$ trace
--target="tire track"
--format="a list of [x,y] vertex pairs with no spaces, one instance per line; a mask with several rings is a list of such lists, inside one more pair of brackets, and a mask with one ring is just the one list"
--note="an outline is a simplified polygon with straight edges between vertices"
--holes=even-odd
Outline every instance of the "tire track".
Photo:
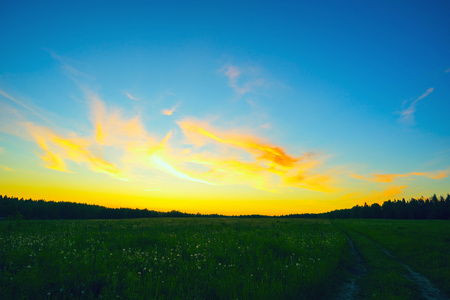
[[[401,262],[393,255],[386,249],[379,244],[364,235],[357,234],[368,240],[379,248],[385,254],[393,259],[407,270],[409,274],[403,276],[407,279],[415,282],[419,287],[421,291],[424,298],[428,300],[448,300],[448,298],[437,288],[423,275],[419,273],[414,271],[411,267]],[[350,298],[340,298],[343,299],[352,299]],[[348,236],[346,237],[350,240]]]
[[342,285],[341,290],[339,294],[336,299],[342,300],[353,299],[359,290],[359,286],[356,284],[356,280],[368,272],[367,267],[359,254],[356,250],[353,242],[347,234],[345,234],[350,246],[352,256],[355,262],[351,267],[346,270],[351,273],[351,277]]

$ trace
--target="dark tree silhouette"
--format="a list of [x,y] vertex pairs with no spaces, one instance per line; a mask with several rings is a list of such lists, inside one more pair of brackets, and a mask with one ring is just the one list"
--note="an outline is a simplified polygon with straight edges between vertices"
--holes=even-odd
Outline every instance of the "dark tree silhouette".
[[[101,206],[70,202],[60,202],[28,199],[27,201],[22,198],[4,196],[0,195],[0,219],[17,218],[22,217],[26,219],[114,219],[137,218],[172,217],[227,217],[217,214],[203,215],[199,213],[195,214],[186,213],[175,210],[168,212],[160,212],[146,209],[116,208],[109,208]],[[442,196],[438,197],[435,195],[429,198],[422,197],[418,199],[412,198],[408,201],[404,199],[400,200],[386,201],[381,205],[375,203],[370,206],[366,203],[362,206],[357,205],[351,208],[331,211],[326,213],[316,214],[292,214],[279,217],[298,218],[330,218],[334,219],[347,218],[382,219],[450,219],[450,193],[445,198]],[[242,215],[234,217],[255,218],[263,218],[269,216],[257,215]]]

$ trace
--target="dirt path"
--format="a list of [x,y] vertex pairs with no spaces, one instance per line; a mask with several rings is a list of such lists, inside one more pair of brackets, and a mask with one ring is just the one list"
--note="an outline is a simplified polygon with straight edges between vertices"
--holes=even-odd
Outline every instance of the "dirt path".
[[351,253],[354,259],[354,265],[347,270],[352,274],[348,281],[343,284],[341,288],[341,292],[339,294],[336,299],[354,299],[360,287],[356,284],[356,280],[360,277],[367,273],[367,268],[358,252],[356,250],[353,242],[347,234],[346,237],[348,241],[351,249]]
[[[405,278],[414,282],[417,284],[424,298],[428,300],[444,300],[448,299],[438,288],[434,287],[432,283],[423,275],[412,270],[412,268],[405,264],[400,262],[398,259],[382,246],[365,236],[358,234],[360,236],[366,239],[379,248],[385,254],[393,259],[405,268],[408,272],[408,274],[404,275]],[[352,275],[348,282],[343,285],[341,291],[337,299],[353,299],[359,289],[356,283],[357,279],[367,273],[367,268],[361,257],[355,249],[353,241],[346,235],[350,245],[352,254],[355,260],[355,264],[352,268],[348,270]]]
[[425,299],[432,300],[445,300],[447,299],[438,288],[434,287],[432,283],[423,275],[412,270],[412,268],[405,264],[400,262],[398,259],[387,250],[379,244],[372,240],[364,236],[367,239],[382,250],[384,253],[392,258],[404,267],[408,271],[409,275],[405,275],[406,278],[415,282],[419,287]]

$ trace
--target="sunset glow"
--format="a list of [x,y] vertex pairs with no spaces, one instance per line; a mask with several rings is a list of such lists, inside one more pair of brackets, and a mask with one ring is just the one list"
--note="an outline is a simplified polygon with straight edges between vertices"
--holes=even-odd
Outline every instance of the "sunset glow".
[[447,3],[426,6],[415,2],[396,6],[389,3],[350,3],[325,7],[321,3],[261,4],[256,7],[245,1],[232,8],[224,4],[188,4],[169,8],[162,3],[119,4],[82,2],[65,7],[57,2],[24,7],[11,1],[2,5],[0,23],[2,29],[0,59],[0,194],[25,198],[92,203],[107,206],[224,214],[281,214],[322,212],[393,199],[450,193],[450,126],[448,122],[450,91],[450,41],[445,28],[450,28]]

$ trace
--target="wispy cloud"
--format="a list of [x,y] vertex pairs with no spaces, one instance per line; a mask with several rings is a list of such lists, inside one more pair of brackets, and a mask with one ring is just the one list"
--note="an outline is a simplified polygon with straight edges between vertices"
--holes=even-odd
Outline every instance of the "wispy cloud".
[[[94,129],[91,136],[81,136],[74,132],[64,134],[58,133],[52,129],[29,122],[25,124],[28,131],[43,153],[38,155],[44,163],[44,167],[62,172],[73,173],[67,162],[73,162],[85,165],[92,171],[106,174],[114,178],[128,181],[134,170],[143,169],[156,169],[181,179],[207,184],[214,184],[200,178],[196,178],[194,173],[181,169],[185,161],[181,154],[171,154],[168,144],[171,135],[170,131],[160,142],[145,129],[139,116],[128,118],[123,117],[120,109],[109,108],[98,95],[86,89],[86,97],[90,105],[91,119]],[[107,159],[103,153],[111,152],[111,148],[116,150]]]
[[270,122],[268,122],[263,124],[259,127],[266,129],[270,129],[272,126]]
[[74,82],[80,86],[87,82],[91,83],[95,81],[95,77],[86,73],[80,70],[89,68],[88,65],[80,61],[75,60],[71,58],[65,57],[56,53],[55,51],[45,48],[42,49],[50,54],[52,58],[60,63],[62,69],[67,77],[74,81]]
[[93,140],[90,138],[79,137],[73,133],[68,137],[65,137],[54,132],[53,130],[35,125],[35,124],[30,123],[25,126],[27,126],[32,136],[35,138],[36,142],[45,153],[39,157],[45,162],[45,167],[59,171],[73,173],[67,167],[65,162],[68,160],[78,163],[85,163],[92,171],[107,174],[118,179],[124,179],[121,175],[120,170],[112,163],[103,158],[101,153],[96,153],[92,148]]
[[159,103],[166,100],[168,98],[174,96],[176,96],[176,94],[170,91],[165,91],[160,93],[159,93],[154,101],[155,103]]
[[402,107],[404,107],[404,109],[398,113],[401,115],[399,120],[400,122],[405,124],[410,125],[414,124],[414,120],[415,118],[414,114],[416,111],[416,106],[418,102],[426,97],[435,90],[432,86],[431,88],[427,89],[422,95],[414,99],[404,101]]
[[167,115],[172,115],[180,105],[180,103],[177,104],[170,109],[166,109],[162,110],[162,114]]
[[163,171],[173,175],[179,178],[195,182],[203,183],[208,184],[214,185],[216,184],[201,179],[195,178],[191,176],[186,173],[179,170],[172,165],[163,160],[162,158],[155,154],[154,153],[151,157],[151,159],[152,163],[158,167],[156,168],[158,168]]
[[[192,119],[186,119],[177,123],[181,129],[175,139],[170,131],[162,139],[147,130],[144,125],[140,115],[126,117],[121,109],[108,106],[97,94],[86,88],[80,87],[88,104],[91,129],[90,133],[69,131],[60,126],[46,126],[26,119],[16,124],[22,126],[27,138],[35,142],[38,147],[37,154],[45,168],[67,173],[78,172],[75,163],[94,172],[108,175],[116,179],[131,180],[137,177],[141,180],[150,180],[145,176],[159,171],[179,179],[207,185],[244,185],[270,192],[284,192],[286,188],[296,187],[324,192],[333,191],[332,176],[325,172],[320,171],[321,159],[308,153],[297,155],[289,154],[282,146],[271,143],[252,133],[245,134],[242,128],[222,130],[213,127],[209,123]],[[228,75],[232,78],[236,76],[238,71],[231,69]],[[168,111],[173,114],[179,104]],[[267,122],[264,127],[271,127]],[[32,108],[25,105],[24,109]]]
[[403,191],[408,186],[404,185],[391,185],[380,190],[374,190],[366,192],[359,192],[347,194],[342,196],[337,199],[335,199],[336,203],[345,203],[346,207],[357,204],[362,205],[366,202],[369,206],[373,203],[381,203],[390,199],[392,200],[402,195]]
[[215,146],[214,151],[203,151],[191,153],[189,161],[202,165],[209,170],[201,175],[204,179],[222,184],[246,184],[255,188],[272,192],[276,192],[285,187],[298,187],[325,192],[329,192],[333,190],[330,176],[316,171],[321,162],[311,154],[305,154],[295,157],[286,153],[281,147],[267,143],[255,136],[239,134],[229,131],[222,131],[213,128],[207,123],[187,119],[178,123],[189,142],[203,149]]
[[15,172],[15,170],[9,167],[2,165],[0,165],[1,168],[6,171],[11,172]]
[[132,100],[133,100],[137,101],[141,99],[139,99],[133,96],[128,92],[126,91],[121,92],[127,97]]
[[0,89],[0,95],[1,95],[6,98],[30,112],[36,116],[37,116],[43,120],[50,124],[52,124],[52,122],[47,119],[42,113],[38,112],[38,110],[30,105],[28,105],[18,100]]
[[448,177],[449,171],[433,171],[431,172],[414,172],[399,174],[374,174],[368,177],[355,174],[351,174],[350,176],[354,178],[368,181],[373,182],[389,183],[394,181],[399,178],[407,178],[413,176],[422,176],[434,179],[440,179]]
[[233,88],[237,94],[243,95],[250,92],[254,90],[254,88],[260,86],[264,85],[265,81],[260,78],[252,79],[243,81],[239,80],[244,71],[236,66],[231,65],[221,69],[221,72],[228,78],[228,82],[229,86]]
[[445,70],[445,73],[450,73],[450,68],[449,68]]
[[391,186],[381,191],[374,191],[370,193],[367,197],[367,202],[376,202],[385,201],[389,199],[392,199],[401,195],[403,191],[407,186],[403,185],[404,186]]

